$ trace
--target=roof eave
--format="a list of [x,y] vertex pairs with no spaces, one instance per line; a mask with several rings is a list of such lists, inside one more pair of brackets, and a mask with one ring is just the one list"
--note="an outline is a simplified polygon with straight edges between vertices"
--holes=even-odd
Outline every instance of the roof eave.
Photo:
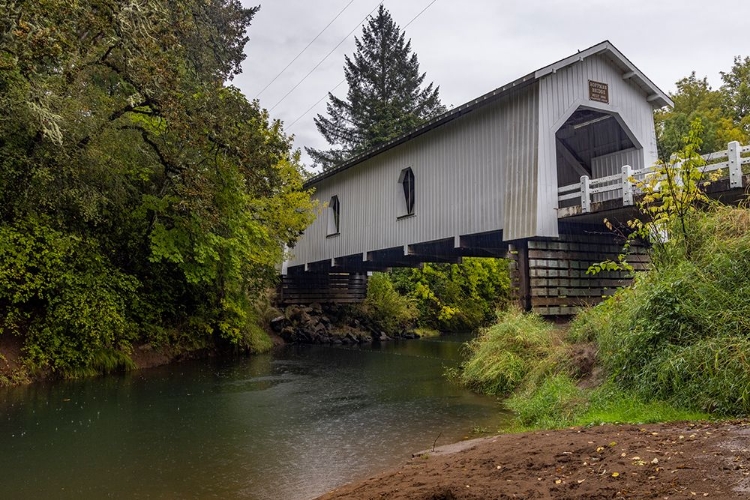
[[509,92],[526,86],[550,74],[595,55],[607,55],[617,62],[623,72],[623,78],[632,79],[647,95],[647,101],[656,109],[666,106],[673,106],[673,101],[649,79],[613,45],[608,41],[604,41],[577,53],[542,68],[483,95],[456,108],[450,110],[436,117],[417,128],[383,145],[352,158],[336,168],[321,173],[307,180],[304,184],[304,188],[309,188],[327,178],[337,174],[403,143],[428,132],[460,117],[478,108],[494,102]]
[[615,60],[623,71],[623,77],[628,79],[632,78],[640,88],[646,92],[648,102],[655,108],[660,108],[666,106],[673,106],[672,100],[628,59],[609,41],[605,41],[537,70],[535,73],[535,78],[541,78],[594,55],[606,55]]
[[426,133],[458,118],[476,109],[489,104],[499,99],[511,91],[520,89],[536,81],[534,72],[522,77],[464,104],[437,116],[413,130],[374,149],[368,151],[352,158],[336,168],[323,172],[309,179],[304,183],[304,187],[308,188],[327,178],[337,174],[403,143]]

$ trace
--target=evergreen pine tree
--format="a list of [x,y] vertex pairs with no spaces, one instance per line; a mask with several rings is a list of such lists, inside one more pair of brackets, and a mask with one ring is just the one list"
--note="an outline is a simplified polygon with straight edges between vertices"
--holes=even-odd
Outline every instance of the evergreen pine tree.
[[411,42],[405,40],[405,34],[393,20],[390,13],[381,5],[376,16],[372,17],[364,27],[361,40],[355,37],[356,50],[352,58],[345,56],[345,77],[349,87],[346,99],[340,99],[330,93],[326,117],[318,113],[315,124],[328,143],[338,147],[327,150],[305,148],[317,165],[321,165],[326,170],[333,168],[350,157],[381,145],[411,130],[433,117],[445,111],[445,107],[440,103],[439,89],[431,83],[422,89],[425,73],[420,73],[417,55],[411,52]]

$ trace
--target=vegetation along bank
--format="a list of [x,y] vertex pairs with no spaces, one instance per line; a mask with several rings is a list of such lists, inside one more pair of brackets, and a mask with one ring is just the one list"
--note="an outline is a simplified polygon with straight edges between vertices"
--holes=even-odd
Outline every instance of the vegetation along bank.
[[697,154],[702,128],[698,119],[692,125],[684,148],[669,161],[659,165],[660,182],[644,181],[639,188],[645,193],[639,204],[642,217],[629,221],[626,248],[617,262],[604,262],[591,267],[589,273],[604,269],[628,269],[627,245],[635,239],[645,239],[650,247],[651,270],[636,274],[633,285],[619,290],[600,305],[581,312],[566,330],[560,330],[534,316],[511,310],[501,314],[497,325],[486,330],[469,345],[470,358],[454,376],[464,384],[486,393],[509,396],[507,405],[517,413],[520,426],[552,427],[615,421],[654,421],[721,416],[742,416],[750,413],[750,322],[750,294],[750,209],[727,206],[709,200],[702,189],[711,180],[702,174],[703,159]]
[[131,367],[140,346],[172,355],[209,349],[256,352],[272,346],[258,323],[264,308],[264,290],[272,286],[285,245],[290,247],[315,214],[308,193],[302,190],[302,166],[279,122],[228,83],[240,72],[249,27],[257,11],[234,1],[211,2],[179,0],[179,8],[162,8],[161,2],[144,2],[136,9],[123,2],[99,0],[92,2],[10,2],[0,14],[0,108],[4,109],[0,126],[0,342],[5,349],[1,382],[15,382],[43,377],[70,377]]

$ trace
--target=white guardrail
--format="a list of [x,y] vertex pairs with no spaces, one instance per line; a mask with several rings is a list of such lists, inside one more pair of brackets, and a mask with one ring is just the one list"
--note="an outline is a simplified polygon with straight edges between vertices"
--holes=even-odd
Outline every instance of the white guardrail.
[[[588,176],[582,176],[579,183],[569,185],[558,188],[558,201],[579,199],[582,213],[589,213],[591,209],[592,198],[595,194],[622,190],[622,196],[623,206],[633,206],[636,189],[631,179],[642,180],[656,171],[655,167],[649,167],[634,171],[630,165],[624,165],[621,173],[604,177],[592,179]],[[750,153],[750,145],[744,146],[735,141],[728,144],[728,149],[703,155],[703,159],[711,163],[701,167],[701,171],[705,173],[728,168],[729,174],[730,188],[742,188],[742,165],[750,165],[750,157],[742,157],[746,153]],[[713,161],[725,159],[727,160],[715,163]]]

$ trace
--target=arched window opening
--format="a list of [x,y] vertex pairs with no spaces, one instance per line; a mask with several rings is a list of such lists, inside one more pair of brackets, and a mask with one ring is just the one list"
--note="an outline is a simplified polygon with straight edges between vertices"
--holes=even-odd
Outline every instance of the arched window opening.
[[409,167],[402,170],[399,177],[399,184],[401,185],[403,196],[403,204],[399,216],[414,215],[415,199],[415,177],[412,169]]
[[339,234],[340,230],[340,203],[337,195],[331,197],[328,207],[328,216],[327,235],[330,236]]

